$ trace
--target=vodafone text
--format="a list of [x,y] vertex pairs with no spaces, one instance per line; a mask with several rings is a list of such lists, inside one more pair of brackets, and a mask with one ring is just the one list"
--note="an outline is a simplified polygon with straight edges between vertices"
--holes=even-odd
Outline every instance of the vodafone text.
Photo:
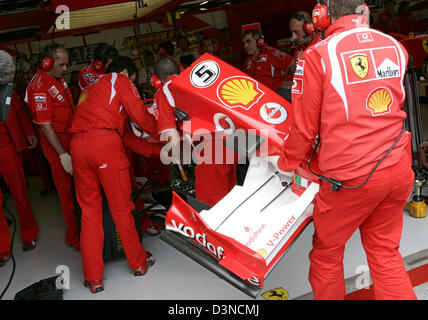
[[223,258],[224,249],[220,246],[216,247],[211,243],[206,240],[206,234],[204,233],[196,233],[195,235],[195,232],[192,227],[188,226],[184,226],[184,225],[185,224],[181,223],[177,226],[176,220],[172,219],[171,219],[174,229],[175,229],[180,233],[189,238],[194,239],[201,245],[206,248],[214,255],[220,260]]

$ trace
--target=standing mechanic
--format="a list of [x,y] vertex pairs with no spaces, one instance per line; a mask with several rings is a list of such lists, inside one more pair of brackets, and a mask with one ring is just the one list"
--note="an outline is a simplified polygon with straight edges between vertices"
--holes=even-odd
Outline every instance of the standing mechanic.
[[[20,236],[23,242],[23,251],[33,250],[36,246],[36,240],[39,232],[39,228],[33,214],[28,194],[26,181],[22,164],[22,156],[21,152],[27,148],[31,149],[35,147],[38,141],[36,137],[30,120],[22,109],[19,97],[13,89],[13,80],[15,73],[15,65],[13,59],[7,52],[0,50],[0,179],[3,178],[8,187],[15,202],[19,219],[20,229]],[[7,224],[3,212],[0,215],[0,267],[10,256],[10,251],[11,239]],[[2,207],[2,201],[0,201],[0,207]]]
[[299,11],[294,14],[290,19],[289,23],[289,27],[291,34],[291,41],[293,46],[295,46],[294,53],[293,72],[303,52],[310,46],[318,42],[320,38],[320,35],[315,28],[313,24],[311,15],[304,11]]
[[85,89],[87,87],[102,76],[107,68],[114,58],[118,55],[118,51],[113,47],[107,44],[103,43],[97,46],[95,50],[93,59],[91,63],[80,70],[79,75],[78,83],[81,90]]
[[[317,195],[313,215],[314,226],[313,249],[309,256],[311,264],[309,278],[316,299],[344,299],[346,294],[343,265],[345,244],[358,227],[369,265],[376,299],[416,299],[415,295],[399,251],[403,222],[403,209],[412,190],[414,175],[410,164],[408,135],[404,133],[403,121],[407,114],[401,109],[405,99],[403,80],[406,70],[408,54],[399,42],[379,31],[367,28],[368,9],[365,5],[363,14],[354,14],[363,5],[363,0],[331,0],[324,4],[318,4],[313,12],[315,26],[321,30],[325,29],[325,39],[303,53],[301,60],[304,66],[300,75],[294,74],[300,85],[293,92],[293,119],[289,135],[277,164],[280,170],[290,172],[298,168],[318,136],[320,140],[318,153],[321,178],[320,190]],[[330,179],[340,180],[340,184]],[[324,181],[327,176],[331,182]]]
[[129,57],[118,56],[112,62],[104,75],[98,81],[82,91],[77,109],[70,132],[72,134],[71,149],[73,161],[77,198],[82,210],[81,225],[81,246],[83,270],[85,279],[84,285],[90,288],[92,294],[104,290],[102,279],[104,269],[103,254],[103,243],[104,239],[102,213],[102,198],[100,186],[106,195],[113,220],[119,234],[129,265],[135,276],[143,276],[154,262],[154,257],[141,246],[132,213],[135,208],[131,198],[130,165],[121,139],[127,128],[129,118],[137,124],[140,128],[149,133],[155,133],[155,123],[139,96],[138,91],[133,85],[130,78],[136,75],[137,69]]
[[42,52],[43,57],[42,62],[34,76],[27,87],[25,99],[33,118],[33,122],[39,125],[42,150],[50,165],[53,179],[57,190],[61,205],[63,215],[67,228],[65,240],[67,245],[72,246],[77,250],[80,250],[79,238],[72,192],[72,177],[73,171],[71,158],[68,152],[69,150],[70,136],[69,132],[73,117],[74,107],[71,92],[61,75],[67,70],[68,58],[68,54],[65,48],[58,44],[54,43],[45,47]]
[[281,51],[281,50],[270,47],[264,42],[264,39],[260,31],[254,29],[250,29],[244,31],[241,35],[241,40],[248,57],[244,64],[244,72],[274,91],[283,87],[283,75],[288,72],[292,62],[293,57]]

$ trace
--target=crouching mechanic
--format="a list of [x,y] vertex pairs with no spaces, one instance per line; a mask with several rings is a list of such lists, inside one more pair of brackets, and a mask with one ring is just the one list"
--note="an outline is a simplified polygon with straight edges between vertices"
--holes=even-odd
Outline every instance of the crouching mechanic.
[[[211,163],[197,163],[195,170],[195,183],[196,199],[209,205],[213,206],[225,196],[236,184],[236,154],[234,154],[233,163],[220,163],[216,163],[214,150],[222,150],[223,154],[221,158],[224,162],[227,160],[226,149],[223,145],[223,139],[214,139],[215,135],[211,134],[200,143],[204,143],[206,139],[210,140],[205,146],[211,146],[211,150],[206,150],[204,146],[200,150],[204,152],[208,152],[212,151]],[[169,86],[170,83],[179,72],[179,68],[171,59],[166,58],[159,60],[155,67],[155,74],[164,86],[157,91],[154,97],[155,102],[154,107],[155,118],[157,119],[157,126],[161,141],[169,141],[167,150],[173,149],[180,145],[180,135],[177,129],[175,115],[175,106],[174,93]],[[162,151],[161,157],[162,163],[168,163],[169,157]],[[172,161],[179,161],[179,159],[174,159],[174,150],[172,153]],[[219,146],[214,146],[219,143]]]
[[104,290],[102,278],[104,270],[103,251],[102,196],[100,187],[102,187],[106,195],[113,220],[119,234],[129,265],[135,276],[141,276],[145,274],[150,266],[154,265],[154,257],[144,249],[139,240],[132,212],[136,208],[131,198],[130,169],[130,164],[126,154],[122,140],[130,119],[146,132],[150,134],[155,132],[155,124],[153,118],[148,112],[139,96],[137,89],[133,86],[130,77],[136,74],[137,69],[132,61],[128,57],[119,56],[112,61],[105,74],[97,81],[82,91],[76,113],[70,131],[72,135],[71,146],[77,199],[82,209],[81,226],[81,248],[83,269],[85,280],[84,285],[90,288],[92,294]]
[[[294,79],[300,81],[300,90],[294,91],[292,96],[293,114],[291,128],[278,163],[279,169],[288,172],[298,168],[318,135],[320,140],[318,154],[321,180],[319,193],[315,196],[313,249],[309,256],[310,261],[309,280],[313,289],[315,299],[344,299],[346,295],[343,264],[345,245],[354,232],[359,229],[363,246],[366,253],[376,299],[416,299],[415,295],[399,251],[403,222],[403,209],[412,190],[414,175],[411,166],[408,135],[404,133],[403,121],[407,115],[402,109],[405,98],[403,80],[406,70],[408,54],[399,42],[379,31],[367,28],[368,8],[362,6],[363,0],[330,0],[328,4],[320,4],[313,10],[314,22],[319,22],[318,28],[325,31],[325,39],[304,52],[300,59],[304,68],[300,74],[295,74]],[[364,8],[363,15],[355,14],[360,6]],[[329,181],[324,178],[340,180],[342,185]]]

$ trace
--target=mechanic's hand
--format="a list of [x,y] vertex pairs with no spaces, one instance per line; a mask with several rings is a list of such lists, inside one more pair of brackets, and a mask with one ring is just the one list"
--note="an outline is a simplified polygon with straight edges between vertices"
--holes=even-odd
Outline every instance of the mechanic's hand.
[[282,175],[284,175],[288,177],[292,178],[294,174],[294,171],[290,172],[283,171],[279,168],[277,163],[279,158],[279,156],[270,156],[266,157],[268,162],[274,167],[276,173],[278,173]]
[[36,147],[38,142],[38,140],[36,136],[34,135],[30,135],[32,136],[28,136],[27,139],[29,143],[28,149],[32,149]]
[[66,152],[63,153],[59,155],[61,162],[62,165],[64,169],[68,174],[73,175],[73,171],[72,162],[71,156]]

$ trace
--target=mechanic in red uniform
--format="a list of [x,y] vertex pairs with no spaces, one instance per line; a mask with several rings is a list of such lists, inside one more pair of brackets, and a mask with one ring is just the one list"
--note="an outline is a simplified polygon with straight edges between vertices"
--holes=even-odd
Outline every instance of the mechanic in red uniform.
[[248,57],[244,64],[243,71],[275,92],[278,89],[283,87],[283,75],[288,72],[289,72],[293,57],[281,51],[281,50],[270,47],[264,42],[262,34],[258,30],[250,29],[244,31],[241,35],[241,40]]
[[73,246],[76,250],[80,249],[75,210],[72,193],[72,161],[69,152],[70,135],[68,131],[71,125],[73,117],[74,107],[70,90],[63,78],[61,76],[67,70],[68,58],[68,54],[65,48],[58,44],[54,43],[45,47],[42,52],[43,58],[41,65],[27,87],[25,99],[33,118],[33,122],[39,125],[40,130],[41,144],[42,150],[50,165],[53,179],[60,199],[63,217],[67,227],[65,239],[66,245]]
[[130,119],[146,132],[153,135],[156,131],[154,119],[148,112],[139,96],[138,91],[132,84],[130,77],[136,74],[137,69],[129,57],[118,56],[112,62],[104,75],[98,81],[82,91],[77,109],[70,132],[72,136],[71,146],[77,197],[82,210],[81,225],[81,248],[83,269],[85,280],[84,285],[90,288],[92,294],[104,290],[102,279],[104,270],[103,253],[102,197],[100,187],[102,187],[106,195],[113,220],[118,231],[130,267],[136,276],[144,275],[154,262],[154,257],[141,246],[132,213],[135,208],[131,198],[130,169],[130,164],[123,145],[122,138]]
[[78,83],[81,90],[85,89],[87,87],[95,81],[102,75],[104,74],[109,65],[112,61],[118,54],[118,50],[108,44],[102,43],[97,46],[95,50],[93,59],[91,63],[80,70],[79,75]]
[[[212,150],[223,150],[223,156],[222,158],[225,163],[216,163],[215,152],[212,152],[211,163],[197,163],[195,170],[195,183],[196,199],[209,205],[213,206],[225,196],[236,184],[236,164],[237,162],[236,155],[232,164],[226,163],[226,149],[223,145],[223,140],[218,139],[212,142]],[[175,107],[174,94],[169,85],[174,78],[179,72],[176,64],[170,59],[162,59],[155,65],[155,74],[163,84],[162,88],[156,92],[154,97],[155,103],[153,107],[155,117],[157,121],[157,126],[161,141],[170,141],[168,150],[178,146],[180,142],[180,135],[177,129],[176,120],[174,114]],[[168,159],[166,155],[161,153],[161,160],[165,163],[169,163],[164,159]],[[204,137],[204,139],[214,138],[212,134],[210,137]],[[216,143],[222,145],[214,147]],[[172,160],[175,160],[173,155]]]
[[[35,147],[38,142],[32,127],[32,123],[23,110],[18,96],[13,90],[13,79],[15,72],[15,65],[13,59],[7,52],[0,50],[0,109],[0,117],[0,159],[0,178],[3,178],[15,202],[19,219],[20,229],[20,236],[23,242],[23,251],[33,250],[36,246],[36,241],[39,231],[38,225],[34,217],[28,195],[26,181],[24,174],[22,163],[22,151],[26,149],[31,149]],[[4,257],[10,254],[10,250],[11,240],[9,231],[3,214],[1,214],[0,221],[0,265],[5,261]],[[5,109],[8,105],[8,110],[7,115]]]
[[292,16],[289,22],[289,27],[291,34],[291,41],[293,46],[295,46],[294,53],[294,58],[293,65],[292,69],[294,74],[296,64],[297,64],[302,54],[308,47],[317,43],[320,39],[320,35],[315,28],[313,24],[311,15],[304,11],[299,11]]
[[293,118],[289,135],[283,146],[283,151],[277,163],[281,171],[290,172],[299,167],[318,135],[320,140],[318,154],[321,176],[342,181],[342,186],[355,187],[362,183],[391,147],[392,149],[361,188],[347,189],[342,187],[336,192],[328,181],[322,180],[316,199],[313,217],[315,232],[313,239],[313,249],[309,256],[311,264],[309,278],[316,299],[345,299],[345,287],[343,261],[345,244],[354,232],[359,229],[369,265],[376,299],[416,299],[415,295],[399,251],[403,222],[403,209],[412,191],[414,175],[408,153],[409,139],[402,129],[406,113],[401,109],[405,99],[403,80],[406,70],[408,54],[399,42],[379,31],[367,28],[368,7],[363,15],[355,14],[357,6],[362,5],[363,0],[330,0],[331,22],[320,10],[327,12],[327,5],[323,4],[315,6],[313,13],[321,30],[328,26],[325,32],[326,39],[305,51],[302,56],[302,72],[293,78],[300,83],[293,90]]

